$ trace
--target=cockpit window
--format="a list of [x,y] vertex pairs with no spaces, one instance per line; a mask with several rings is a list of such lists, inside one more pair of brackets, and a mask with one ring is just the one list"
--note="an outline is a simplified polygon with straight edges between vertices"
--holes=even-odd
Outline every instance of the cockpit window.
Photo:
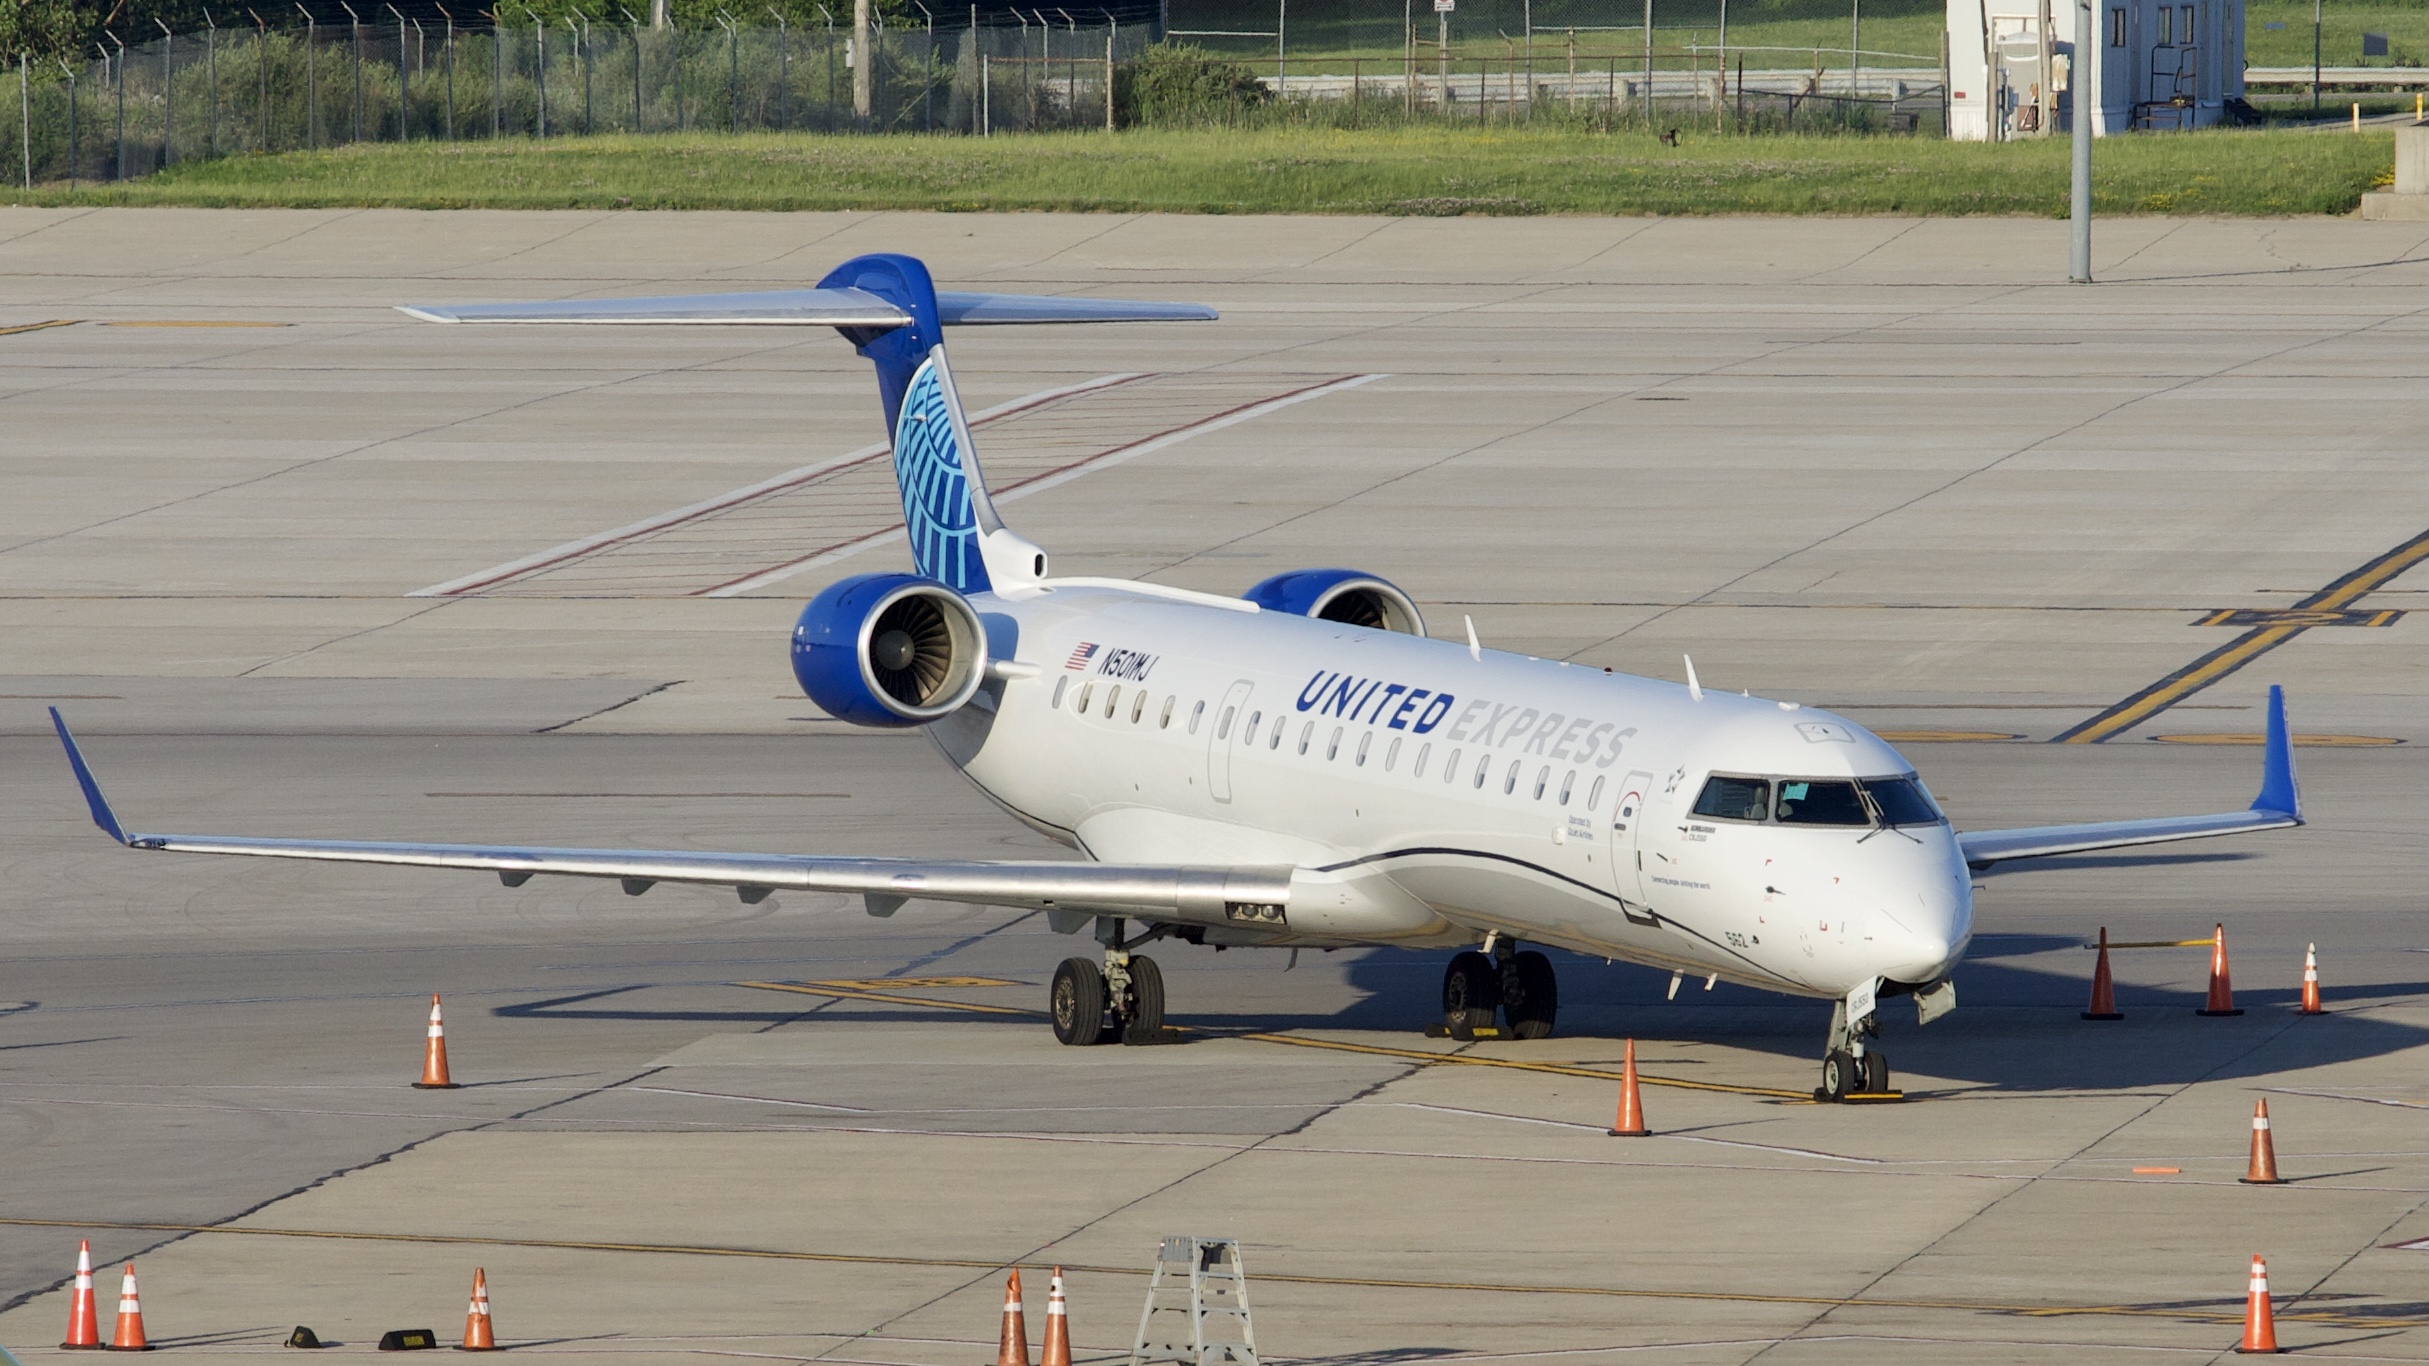
[[1876,806],[1883,824],[1891,826],[1935,824],[1944,818],[1919,782],[1912,778],[1866,779],[1864,787]]
[[1707,781],[1693,808],[1693,815],[1718,819],[1760,822],[1765,820],[1770,803],[1770,783],[1763,779],[1715,775]]
[[1781,823],[1834,826],[1869,826],[1871,819],[1853,781],[1783,780],[1779,785],[1777,816]]

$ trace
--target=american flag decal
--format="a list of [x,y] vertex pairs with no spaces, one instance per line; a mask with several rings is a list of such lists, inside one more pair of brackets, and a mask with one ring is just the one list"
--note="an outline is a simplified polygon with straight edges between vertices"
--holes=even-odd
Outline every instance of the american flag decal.
[[1064,667],[1068,670],[1079,670],[1084,668],[1099,648],[1098,644],[1093,642],[1082,642],[1073,650]]

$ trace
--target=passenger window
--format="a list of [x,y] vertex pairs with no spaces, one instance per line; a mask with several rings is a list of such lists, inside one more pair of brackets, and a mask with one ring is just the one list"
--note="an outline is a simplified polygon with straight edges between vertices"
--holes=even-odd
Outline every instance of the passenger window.
[[1491,755],[1480,755],[1473,779],[1474,788],[1481,790],[1486,782],[1491,762]]
[[1236,708],[1226,706],[1221,713],[1216,734],[1216,739],[1228,739],[1236,713]]
[[1869,826],[1872,822],[1853,782],[1814,781],[1798,780],[1780,782],[1777,815],[1782,823],[1835,826]]
[[1461,765],[1462,751],[1455,748],[1447,757],[1442,770],[1443,780],[1446,784],[1453,782]]
[[1069,677],[1066,675],[1058,678],[1050,702],[1050,707],[1059,709],[1066,693]]
[[1243,746],[1253,746],[1261,723],[1261,711],[1252,712],[1243,735]]
[[1503,793],[1508,796],[1514,792],[1522,764],[1521,760],[1513,760],[1510,765],[1505,776]]
[[1142,688],[1135,697],[1130,718],[1131,723],[1137,725],[1142,719],[1146,705],[1149,700],[1149,696]]
[[1575,771],[1571,770],[1565,774],[1558,795],[1558,803],[1564,807],[1568,805],[1576,775]]
[[1329,736],[1325,756],[1328,761],[1336,759],[1339,746],[1344,733],[1344,728],[1336,727]]
[[1169,729],[1178,696],[1168,695],[1161,711],[1159,723],[1159,729]]
[[1075,712],[1083,716],[1089,711],[1093,684],[1091,683],[1083,686],[1076,699]]
[[1586,808],[1590,811],[1597,808],[1605,780],[1601,777],[1597,777],[1591,787],[1586,802]]
[[1285,736],[1286,722],[1284,718],[1277,717],[1275,728],[1270,734],[1269,745],[1269,750],[1278,750],[1283,742]]
[[1374,733],[1370,732],[1363,733],[1356,750],[1355,761],[1356,766],[1364,767]]
[[1717,819],[1761,822],[1766,819],[1770,794],[1770,784],[1767,780],[1716,775],[1710,778],[1692,808],[1693,815]]
[[1308,752],[1312,738],[1314,724],[1312,721],[1305,724],[1297,741],[1296,752],[1301,756],[1305,756]]
[[1411,775],[1416,778],[1423,778],[1430,755],[1430,744],[1420,746]]
[[1532,799],[1541,801],[1547,789],[1550,769],[1546,766],[1540,769],[1537,777],[1533,786]]
[[1111,719],[1117,710],[1122,689],[1117,683],[1109,691],[1103,714],[1106,719]]
[[1401,740],[1395,736],[1387,749],[1384,765],[1387,772],[1394,770],[1401,745]]
[[1194,705],[1186,727],[1187,733],[1193,735],[1197,733],[1206,708],[1206,703],[1201,700]]

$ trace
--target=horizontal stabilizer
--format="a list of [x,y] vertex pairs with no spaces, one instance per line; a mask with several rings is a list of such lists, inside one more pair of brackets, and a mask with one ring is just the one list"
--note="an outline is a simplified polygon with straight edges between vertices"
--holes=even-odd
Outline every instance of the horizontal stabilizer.
[[[425,321],[453,323],[830,326],[884,332],[911,324],[913,314],[873,293],[855,287],[631,298],[450,305],[400,305],[398,310]],[[1214,320],[1218,313],[1203,305],[1087,298],[956,292],[936,294],[937,321],[947,325],[1032,324]]]

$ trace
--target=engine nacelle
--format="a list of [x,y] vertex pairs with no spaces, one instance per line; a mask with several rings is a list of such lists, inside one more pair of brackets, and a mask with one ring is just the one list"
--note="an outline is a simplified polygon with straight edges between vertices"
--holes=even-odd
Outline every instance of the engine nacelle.
[[948,715],[968,702],[982,683],[987,665],[986,634],[977,612],[962,595],[936,580],[899,573],[855,576],[830,585],[804,608],[793,634],[791,654],[794,673],[805,694],[834,717],[862,726],[903,727],[922,725]]
[[1242,596],[1264,609],[1417,636],[1426,634],[1422,616],[1411,598],[1390,582],[1373,575],[1349,569],[1327,568],[1291,571],[1263,580]]

